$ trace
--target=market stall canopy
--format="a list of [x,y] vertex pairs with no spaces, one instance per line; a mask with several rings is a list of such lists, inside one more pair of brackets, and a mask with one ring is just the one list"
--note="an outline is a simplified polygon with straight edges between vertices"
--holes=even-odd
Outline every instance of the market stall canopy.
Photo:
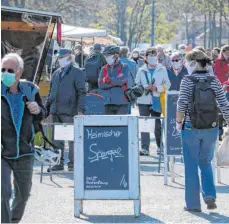
[[[75,39],[82,38],[88,38],[101,37],[105,37],[107,36],[107,32],[106,30],[102,30],[87,28],[71,26],[70,25],[62,24],[62,40],[70,40],[74,41]],[[54,33],[54,37],[56,37],[57,33],[55,29]]]

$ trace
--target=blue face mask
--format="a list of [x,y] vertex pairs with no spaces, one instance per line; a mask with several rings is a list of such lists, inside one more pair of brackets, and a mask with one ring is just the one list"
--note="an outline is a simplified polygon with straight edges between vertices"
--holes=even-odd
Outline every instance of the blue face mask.
[[16,75],[14,73],[2,72],[1,76],[1,80],[5,86],[6,85],[8,87],[12,86],[15,82],[16,80]]

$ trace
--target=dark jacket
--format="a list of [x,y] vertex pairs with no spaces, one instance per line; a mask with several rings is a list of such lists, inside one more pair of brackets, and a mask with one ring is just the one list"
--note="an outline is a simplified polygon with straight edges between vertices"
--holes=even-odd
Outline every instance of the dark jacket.
[[83,71],[71,64],[62,78],[61,77],[62,72],[62,68],[57,69],[53,74],[51,79],[50,88],[48,96],[45,107],[47,111],[47,116],[49,113],[57,115],[63,115],[74,116],[78,114],[78,112],[85,112],[85,97],[86,93],[85,86],[85,75]]
[[89,56],[87,54],[83,54],[83,57],[82,54],[81,52],[79,55],[75,55],[75,63],[77,63],[81,69],[82,68],[86,65],[84,63],[85,59]]
[[[118,105],[127,104],[128,102],[127,98],[125,96],[125,91],[127,90],[129,73],[129,69],[127,65],[123,64],[119,61],[117,64],[112,67],[108,65],[108,64],[103,67],[100,73],[98,83],[100,89],[105,90],[106,90],[107,94],[107,99],[105,103],[105,105],[111,104]],[[104,82],[104,78],[108,77],[109,81],[110,82]]]
[[[45,115],[45,110],[40,97],[39,92],[39,88],[31,82],[20,80],[18,87],[20,92],[23,93],[21,97],[21,108],[18,110],[21,111],[21,115],[19,115],[19,119],[21,120],[21,124],[17,130],[17,128],[14,123],[11,111],[12,111],[9,101],[7,97],[7,91],[9,91],[8,87],[3,84],[1,86],[1,132],[2,130],[1,137],[2,151],[1,155],[6,158],[15,159],[24,156],[29,155],[33,155],[33,151],[31,145],[30,145],[34,137],[35,131],[35,125],[41,122]],[[41,112],[37,115],[32,115],[25,104],[25,103],[29,101],[36,101],[41,108]]]
[[168,75],[171,85],[169,90],[171,91],[172,90],[179,91],[180,89],[181,82],[184,76],[189,74],[188,73],[188,72],[185,66],[183,66],[183,67],[179,74],[177,76],[175,73],[173,69],[174,68],[167,69]]

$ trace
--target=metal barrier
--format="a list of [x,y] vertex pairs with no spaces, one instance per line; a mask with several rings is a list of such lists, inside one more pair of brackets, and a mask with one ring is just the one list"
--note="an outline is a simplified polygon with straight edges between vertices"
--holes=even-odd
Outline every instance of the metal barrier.
[[[42,123],[42,124],[44,131],[45,134],[51,141],[56,140],[62,141],[69,142],[69,140],[70,139],[74,139],[74,136],[70,136],[68,135],[69,139],[66,138],[67,134],[66,131],[63,130],[67,127],[69,132],[69,127],[73,128],[72,129],[72,133],[73,135],[74,124],[72,123]],[[164,154],[163,136],[164,130],[164,117],[143,117],[142,116],[138,117],[139,121],[142,120],[146,121],[150,120],[154,120],[159,119],[162,121],[161,124],[161,136],[160,153],[158,163],[158,173],[160,173],[161,167],[162,158]],[[41,163],[40,182],[41,184],[43,180],[44,169],[44,165],[45,164]],[[62,171],[60,172],[56,171],[54,172],[51,170],[51,166],[49,166],[49,170],[50,178],[51,182],[53,180],[53,176],[51,175],[54,173],[56,174],[63,173]],[[55,130],[54,130],[56,126],[60,126],[62,131],[61,135],[59,136],[55,135]],[[40,143],[40,144],[44,145],[44,142]],[[139,130],[139,132],[143,132],[142,130]],[[144,132],[146,132],[148,131],[144,130]],[[153,132],[149,132],[150,133],[154,132],[152,131]],[[140,138],[139,141],[141,140]]]

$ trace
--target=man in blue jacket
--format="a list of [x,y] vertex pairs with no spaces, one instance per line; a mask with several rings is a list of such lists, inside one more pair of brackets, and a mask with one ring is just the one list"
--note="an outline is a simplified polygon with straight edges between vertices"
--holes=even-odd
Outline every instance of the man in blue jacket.
[[[32,83],[25,80],[20,80],[24,67],[24,63],[22,59],[18,54],[11,53],[4,56],[2,60],[1,77],[2,82],[1,85],[1,223],[18,223],[21,219],[24,213],[25,207],[31,191],[34,157],[34,152],[32,148],[32,142],[34,137],[36,124],[40,124],[41,120],[44,118],[45,112],[39,93],[38,87]],[[10,200],[12,191],[11,182],[12,175],[14,179],[14,189],[15,197],[12,204],[12,209],[10,209]]]
[[[62,48],[58,53],[58,61],[60,68],[55,71],[52,76],[49,93],[45,107],[47,111],[47,117],[50,113],[53,119],[53,123],[73,123],[73,119],[75,115],[83,115],[85,110],[85,97],[86,93],[85,84],[85,76],[82,70],[76,67],[73,63],[70,50]],[[58,147],[62,150],[61,163],[52,167],[52,171],[64,170],[64,141],[54,141],[54,144],[60,146]],[[68,170],[73,172],[74,156],[74,151],[73,142],[69,142],[69,155]]]
[[105,103],[105,114],[108,115],[121,115],[128,114],[128,101],[125,95],[125,91],[127,90],[128,84],[128,79],[129,69],[127,65],[121,63],[119,59],[119,54],[120,48],[117,46],[109,45],[107,46],[106,46],[103,52],[104,55],[107,63],[102,69],[100,73],[98,81],[99,87],[100,89],[105,90],[107,91],[107,95],[108,95],[107,99]]

